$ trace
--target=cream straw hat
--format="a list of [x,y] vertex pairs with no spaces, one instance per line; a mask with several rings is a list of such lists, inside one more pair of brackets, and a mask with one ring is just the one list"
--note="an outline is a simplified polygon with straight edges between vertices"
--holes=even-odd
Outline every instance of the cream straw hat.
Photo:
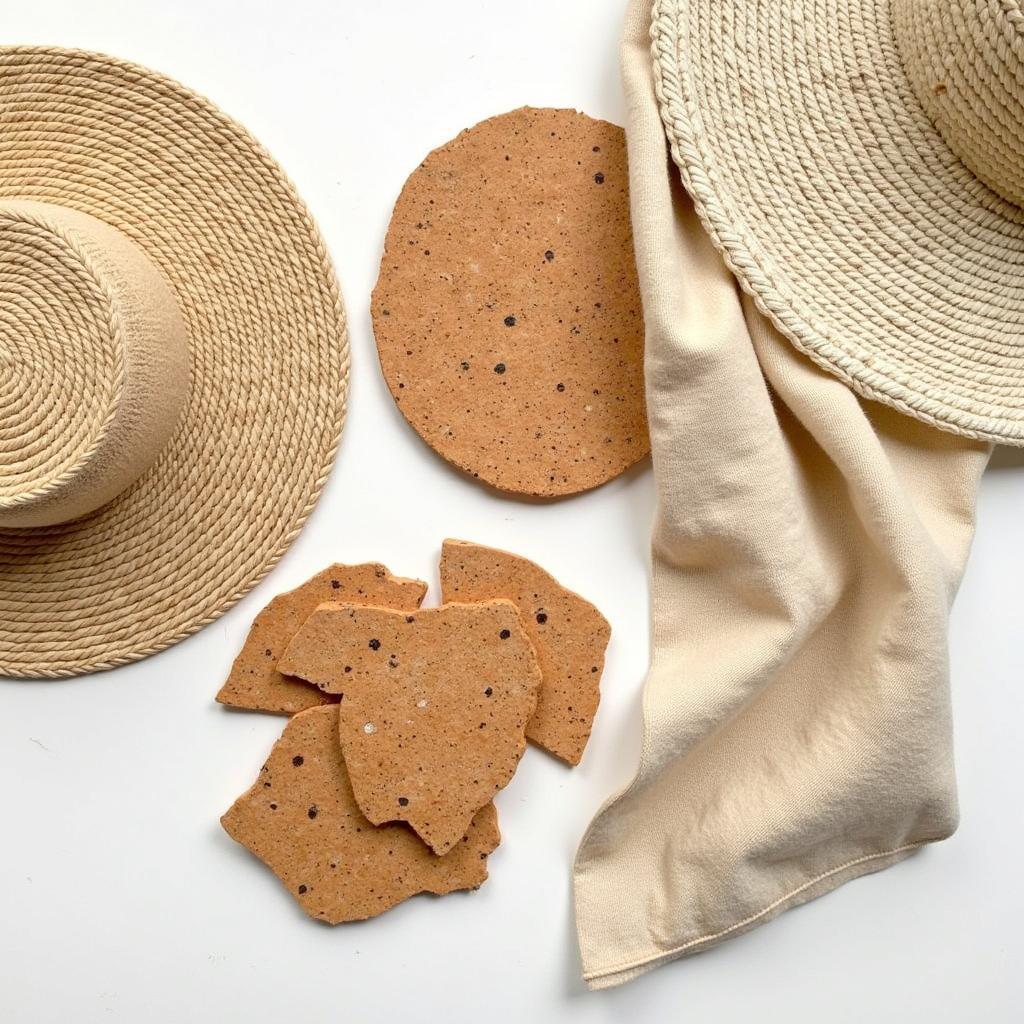
[[1016,0],[654,0],[652,32],[656,83],[671,150],[703,221],[737,277],[762,309],[798,347],[861,393],[946,430],[995,442],[1024,445],[1024,13]]
[[302,527],[330,470],[344,417],[348,354],[344,314],[327,254],[311,218],[278,166],[251,136],[200,96],[149,70],[101,55],[47,48],[0,48],[0,674],[27,677],[66,676],[120,665],[164,648],[216,618],[266,574]]

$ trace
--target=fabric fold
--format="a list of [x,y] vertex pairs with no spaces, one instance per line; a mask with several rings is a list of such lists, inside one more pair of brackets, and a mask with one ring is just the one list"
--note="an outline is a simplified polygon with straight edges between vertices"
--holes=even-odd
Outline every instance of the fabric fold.
[[658,506],[652,545],[652,657],[643,700],[644,736],[636,779],[601,809],[581,843],[575,866],[576,916],[584,974],[592,988],[618,984],[670,959],[699,951],[953,833],[957,820],[947,661],[947,617],[971,543],[977,487],[991,446],[938,430],[858,396],[784,339],[740,289],[699,221],[669,156],[653,84],[650,36],[651,0],[632,0],[623,45],[633,223],[647,334],[646,383]]

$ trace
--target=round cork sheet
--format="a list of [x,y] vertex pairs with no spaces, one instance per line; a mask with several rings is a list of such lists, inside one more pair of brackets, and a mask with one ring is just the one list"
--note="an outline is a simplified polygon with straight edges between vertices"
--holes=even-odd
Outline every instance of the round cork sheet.
[[616,476],[650,452],[643,389],[643,326],[629,213],[628,180],[624,133],[619,127],[572,110],[523,108],[482,122],[430,154],[407,180],[393,212],[371,309],[382,370],[400,411],[428,444],[454,465],[503,491],[553,498],[591,489]]

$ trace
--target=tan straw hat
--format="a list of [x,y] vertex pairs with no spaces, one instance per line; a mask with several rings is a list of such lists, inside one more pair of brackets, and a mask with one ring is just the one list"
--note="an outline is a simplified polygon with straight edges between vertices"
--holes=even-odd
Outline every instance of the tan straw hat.
[[252,137],[201,97],[149,70],[101,55],[47,48],[0,48],[0,675],[56,677],[109,668],[165,648],[220,615],[270,569],[308,517],[331,465],[344,417],[348,354],[344,314],[326,251],[309,214],[276,164]]
[[1024,10],[1013,0],[654,0],[652,30],[656,85],[672,152],[703,221],[738,278],[768,316],[798,347],[861,393],[952,432],[1003,443],[1024,445]]

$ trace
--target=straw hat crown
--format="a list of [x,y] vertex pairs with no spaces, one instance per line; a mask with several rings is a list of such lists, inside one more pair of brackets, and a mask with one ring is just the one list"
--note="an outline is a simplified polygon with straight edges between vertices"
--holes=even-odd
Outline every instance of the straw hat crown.
[[893,0],[893,26],[896,42],[905,70],[918,99],[951,151],[984,182],[1007,201],[1024,207],[1024,13],[1018,0]]
[[75,519],[107,503],[137,479],[150,466],[170,437],[187,399],[189,375],[186,329],[177,304],[162,276],[143,253],[119,231],[85,214],[47,202],[0,200],[0,300],[6,308],[0,319],[0,344],[13,371],[3,382],[4,399],[0,413],[0,527],[43,527]]

